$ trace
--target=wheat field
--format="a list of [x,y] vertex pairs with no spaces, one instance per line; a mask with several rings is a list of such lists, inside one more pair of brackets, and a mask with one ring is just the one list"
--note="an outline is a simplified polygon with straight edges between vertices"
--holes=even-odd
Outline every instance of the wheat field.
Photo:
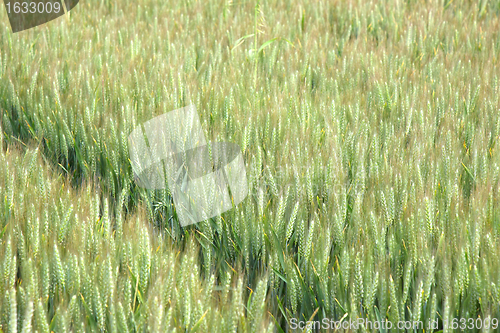
[[[500,79],[500,0],[276,1],[218,1],[84,0],[63,17],[24,32],[12,34],[4,8],[0,12],[0,332],[297,332],[290,321],[352,320],[438,322],[438,328],[339,328],[337,332],[459,332],[451,323],[461,318],[475,320],[466,332],[496,332],[496,328],[476,325],[500,318]],[[133,129],[153,117],[194,103],[208,140],[234,142],[241,146],[246,166],[249,195],[242,203],[218,217],[181,228],[169,190],[146,190],[135,185],[126,139]],[[336,331],[330,328],[309,326],[304,331]]]

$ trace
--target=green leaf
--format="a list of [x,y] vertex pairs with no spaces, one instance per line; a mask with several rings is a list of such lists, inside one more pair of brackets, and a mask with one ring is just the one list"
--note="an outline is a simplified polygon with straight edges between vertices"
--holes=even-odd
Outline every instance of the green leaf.
[[[376,318],[377,316],[377,321],[380,323],[382,323],[382,319],[379,311],[377,307],[375,305],[374,309],[375,307]],[[381,326],[380,331],[380,333],[387,333],[387,328],[382,328]]]
[[279,262],[280,260],[281,267],[284,271],[285,268],[284,257],[283,247],[282,249],[281,243],[278,238],[272,226],[270,226],[271,228],[271,233],[272,233],[276,248],[276,253],[277,251]]
[[338,304],[342,311],[344,311],[347,315],[347,312],[345,308],[341,305],[337,298],[335,298],[336,303]]
[[253,295],[253,291],[254,290],[250,289],[250,295],[249,295],[246,308],[247,308],[247,311],[250,311],[251,300]]
[[471,172],[463,162],[461,163],[468,175],[469,175],[475,184],[476,181],[474,177]]
[[82,298],[82,303],[87,314],[86,317],[90,323],[90,325],[95,331],[97,328],[97,323],[92,315],[92,313],[82,294],[80,292],[81,300]]
[[192,333],[197,332],[198,329],[201,325],[202,321],[206,315],[208,311],[208,308],[203,315],[201,317],[195,324],[191,330],[190,332]]
[[277,298],[278,306],[282,314],[286,321],[287,322],[289,322],[289,320],[285,312],[281,302],[278,295],[275,297]]
[[280,325],[272,313],[269,312],[269,314],[273,319],[279,332],[284,333],[284,332]]
[[235,45],[231,50],[231,52],[237,47],[243,43],[246,39],[254,36],[254,34],[251,34],[244,36],[240,38],[236,41]]
[[277,270],[273,267],[271,267],[275,274],[279,276],[277,277],[280,277],[285,283],[289,283],[287,279],[281,274],[280,274],[278,270]]
[[57,312],[55,312],[53,317],[52,318],[52,319],[49,326],[49,332],[52,332],[56,322]]
[[10,223],[7,223],[2,230],[0,234],[0,239],[2,239],[6,231],[9,224]]
[[262,50],[263,50],[268,46],[277,40],[276,36],[275,38],[272,39],[267,41],[261,45],[261,46],[258,51],[259,54]]
[[280,38],[286,42],[294,48],[295,48],[294,44],[289,40],[285,38]]

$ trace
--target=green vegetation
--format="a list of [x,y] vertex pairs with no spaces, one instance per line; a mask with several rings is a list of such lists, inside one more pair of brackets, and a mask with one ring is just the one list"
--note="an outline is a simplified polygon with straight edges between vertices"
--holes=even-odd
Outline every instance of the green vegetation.
[[[5,10],[0,10],[0,275],[0,323],[2,332],[128,331],[237,332],[287,331],[289,319],[324,319],[416,320],[500,317],[500,162],[499,1],[308,1],[231,2],[187,0],[178,2],[82,0],[67,16],[21,33],[12,35]],[[147,191],[135,186],[128,156],[127,138],[132,129],[156,115],[195,103],[208,140],[238,142],[244,153],[250,192],[243,203],[219,217],[181,229],[168,191]]]

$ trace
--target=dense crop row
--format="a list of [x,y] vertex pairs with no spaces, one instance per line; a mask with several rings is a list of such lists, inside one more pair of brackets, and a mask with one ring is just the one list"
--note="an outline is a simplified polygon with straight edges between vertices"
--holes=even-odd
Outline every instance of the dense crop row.
[[125,220],[120,214],[115,218],[110,217],[108,201],[101,202],[93,186],[83,186],[78,192],[68,187],[67,182],[47,171],[37,150],[28,150],[24,155],[14,152],[0,152],[0,203],[3,226],[2,233],[0,295],[2,329],[6,332],[51,332],[66,332],[71,328],[76,331],[86,329],[122,332],[143,330],[163,332],[186,328],[203,332],[229,331],[238,326],[259,331],[266,329],[269,322],[265,313],[266,279],[261,280],[248,304],[252,319],[243,316],[245,287],[241,276],[226,273],[217,287],[214,274],[207,275],[205,280],[200,279],[198,257],[195,244],[192,240],[181,253],[147,224],[140,213]]
[[[187,1],[176,3],[145,1],[90,1],[82,3],[63,19],[25,33],[12,35],[4,23],[0,33],[0,122],[4,135],[4,148],[28,151],[24,163],[18,153],[3,152],[1,187],[3,276],[2,329],[10,332],[25,325],[62,325],[110,330],[153,330],[154,320],[184,330],[203,324],[203,331],[244,329],[257,332],[274,324],[286,331],[290,318],[308,318],[415,320],[500,317],[500,213],[498,209],[500,166],[498,141],[500,134],[498,64],[500,42],[498,2],[439,1],[337,2],[320,1],[249,3]],[[181,229],[168,191],[145,191],[134,186],[126,140],[132,129],[154,116],[194,102],[208,139],[235,142],[241,146],[246,160],[250,195],[241,205],[217,218]],[[55,173],[39,175],[44,169],[32,147],[37,147]]]

